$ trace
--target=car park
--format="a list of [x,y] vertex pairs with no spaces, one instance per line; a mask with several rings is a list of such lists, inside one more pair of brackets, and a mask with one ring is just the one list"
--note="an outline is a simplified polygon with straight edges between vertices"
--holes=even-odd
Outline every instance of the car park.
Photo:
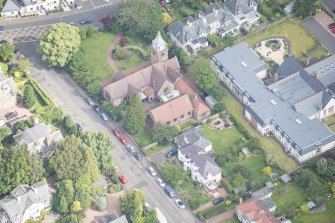
[[161,187],[165,187],[166,186],[165,182],[160,178],[157,178],[157,182]]
[[100,113],[102,112],[100,107],[98,105],[94,105],[93,108],[98,114],[102,114]]
[[86,18],[81,20],[80,19],[80,24],[83,25],[90,24],[94,21],[91,19]]
[[122,184],[126,184],[127,182],[127,178],[126,180],[125,176],[119,176],[119,180]]
[[18,114],[15,110],[14,112],[10,112],[4,115],[7,120],[9,120],[18,116]]
[[152,176],[156,176],[157,174],[157,173],[154,168],[150,166],[149,168],[148,166],[148,170],[149,172]]
[[109,122],[109,118],[107,114],[105,112],[101,112],[100,114],[103,120],[107,122]]
[[133,154],[134,156],[137,160],[141,160],[142,159],[142,155],[137,151],[136,150]]
[[219,204],[223,202],[224,202],[225,199],[223,197],[219,197],[215,199],[211,202],[215,205]]
[[180,209],[184,209],[185,208],[185,204],[179,199],[176,199],[175,202]]
[[127,145],[126,147],[129,152],[134,153],[136,152],[136,149],[131,145]]
[[91,106],[93,106],[95,104],[92,98],[88,97],[87,100],[88,104]]
[[171,158],[173,156],[177,155],[178,151],[178,149],[176,148],[174,149],[173,149],[167,152],[166,155],[167,158]]

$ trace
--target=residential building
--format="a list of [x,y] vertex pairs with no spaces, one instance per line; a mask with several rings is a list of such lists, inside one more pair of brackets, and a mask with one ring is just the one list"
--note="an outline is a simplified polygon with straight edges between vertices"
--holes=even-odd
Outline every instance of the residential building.
[[0,104],[0,112],[14,106],[17,102],[17,99],[18,89],[13,78],[14,77],[11,77],[7,78],[4,74],[0,66],[0,99],[1,97]]
[[[256,198],[252,198],[252,199],[246,201],[241,204],[236,206],[236,213],[238,218],[240,222],[245,223],[279,223],[279,222],[273,215],[269,210],[267,206],[266,208],[267,203],[265,204],[260,200]],[[273,204],[268,203],[271,207]]]
[[60,0],[7,0],[1,12],[1,16],[4,17],[28,16],[35,15],[41,15],[45,14],[49,11],[55,10],[59,10],[60,8]]
[[222,37],[227,34],[235,35],[239,32],[239,27],[232,14],[219,4],[219,3],[215,3],[210,5],[207,9],[198,12],[198,16],[194,18],[192,17],[188,17],[186,24],[180,21],[174,23],[168,27],[167,32],[168,36],[180,47],[184,49],[187,52],[191,53],[195,53],[203,47],[207,47],[208,45],[207,36],[210,34],[217,34]]
[[107,223],[129,223],[129,222],[126,217],[127,216],[123,215],[122,216],[116,219],[109,222]]
[[264,64],[259,58],[257,54],[244,43],[240,43],[221,52],[216,54],[212,58],[213,64],[221,80],[227,87],[245,106],[244,114],[246,119],[262,134],[272,133],[275,138],[280,142],[287,152],[297,160],[303,162],[334,147],[335,143],[335,136],[329,128],[317,119],[310,120],[304,115],[296,111],[290,104],[283,100],[271,90],[264,85],[263,81],[256,76],[257,72],[262,71]]
[[190,130],[185,132],[174,138],[174,143],[177,148],[181,148],[191,144],[193,144],[197,146],[204,151],[201,152],[205,153],[210,152],[212,149],[212,142],[207,139],[202,135],[201,131],[198,127],[194,127],[194,128]]
[[260,17],[259,13],[257,11],[257,4],[255,0],[225,0],[225,7],[233,14],[235,19],[239,25],[241,25],[245,23],[249,25],[250,26],[256,23]]
[[40,214],[42,210],[49,209],[51,205],[51,201],[52,197],[51,193],[47,184],[42,182],[39,182],[30,186],[28,185],[20,185],[15,188],[9,195],[0,200],[0,218],[5,216],[6,220],[0,222],[11,223],[24,223],[28,220],[36,221],[40,219]]
[[51,126],[45,125],[47,124],[41,123],[43,124],[38,124],[30,128],[25,129],[24,131],[20,132],[13,136],[13,138],[16,144],[22,144],[27,146],[28,150],[32,153],[37,154],[42,156],[46,156],[48,154],[53,151],[55,143],[60,140],[62,139],[62,135],[60,131],[61,130],[57,130],[52,132],[51,130]]

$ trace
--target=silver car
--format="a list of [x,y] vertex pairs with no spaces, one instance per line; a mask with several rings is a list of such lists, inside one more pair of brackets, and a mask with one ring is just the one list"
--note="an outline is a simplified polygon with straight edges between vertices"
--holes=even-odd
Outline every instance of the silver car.
[[105,112],[103,112],[100,114],[103,120],[107,122],[109,122],[109,118]]

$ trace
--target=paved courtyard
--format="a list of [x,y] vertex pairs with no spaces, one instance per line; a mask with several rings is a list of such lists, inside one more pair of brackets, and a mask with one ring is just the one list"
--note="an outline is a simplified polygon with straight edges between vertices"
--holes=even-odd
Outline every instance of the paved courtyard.
[[[265,58],[268,60],[272,60],[279,65],[283,63],[284,59],[284,54],[285,56],[288,52],[285,48],[285,43],[283,43],[287,41],[282,38],[272,38],[274,39],[269,39],[261,41],[255,49],[255,51],[259,53]],[[268,43],[270,41],[278,41],[279,49],[275,50],[275,51],[271,49],[272,44],[269,46],[266,45],[267,41]]]

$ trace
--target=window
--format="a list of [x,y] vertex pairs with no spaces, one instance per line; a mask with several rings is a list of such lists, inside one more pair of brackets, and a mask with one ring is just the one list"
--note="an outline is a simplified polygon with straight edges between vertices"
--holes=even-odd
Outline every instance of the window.
[[170,121],[168,121],[167,123],[169,126],[170,122]]
[[182,115],[181,117],[183,120],[184,116],[184,115]]
[[174,121],[175,123],[177,120],[177,118],[175,118]]
[[188,112],[188,115],[191,115],[191,112]]

